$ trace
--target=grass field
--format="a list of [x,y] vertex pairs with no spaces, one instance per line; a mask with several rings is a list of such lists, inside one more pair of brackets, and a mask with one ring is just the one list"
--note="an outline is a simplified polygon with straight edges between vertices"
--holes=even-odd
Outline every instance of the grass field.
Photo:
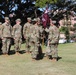
[[[76,75],[76,43],[70,43],[68,44],[60,44],[58,48],[58,54],[61,59],[60,59],[56,62],[51,61],[46,59],[47,58],[43,58],[42,60],[35,61],[32,61],[31,56],[31,54],[23,53],[19,55],[15,55],[13,54],[8,56],[0,55],[0,75]],[[25,48],[24,44],[22,44],[22,46],[21,50],[23,51]],[[45,47],[43,47],[43,48],[43,53],[45,50],[44,51]],[[13,46],[11,49],[12,52],[13,48]]]

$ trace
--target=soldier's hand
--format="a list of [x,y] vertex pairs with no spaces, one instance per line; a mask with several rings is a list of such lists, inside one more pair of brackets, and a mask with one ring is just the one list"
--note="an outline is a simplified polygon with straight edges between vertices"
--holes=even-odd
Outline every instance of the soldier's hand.
[[0,38],[3,39],[3,37]]

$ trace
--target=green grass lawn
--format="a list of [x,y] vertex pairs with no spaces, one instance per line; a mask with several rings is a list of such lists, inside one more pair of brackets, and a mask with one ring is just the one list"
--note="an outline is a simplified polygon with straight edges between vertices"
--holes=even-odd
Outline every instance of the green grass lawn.
[[[1,55],[0,56],[0,75],[76,75],[76,43],[70,43],[68,44],[60,44],[58,48],[58,54],[60,58],[61,56],[61,59],[60,59],[56,62],[51,61],[45,58],[44,58],[41,60],[36,61],[32,61],[31,56],[31,54],[24,53],[19,55],[15,55],[15,54],[7,56]],[[24,44],[22,44],[21,50],[24,50],[25,48]],[[45,47],[43,47],[43,52],[45,52]],[[12,46],[11,50],[15,49],[13,47]]]

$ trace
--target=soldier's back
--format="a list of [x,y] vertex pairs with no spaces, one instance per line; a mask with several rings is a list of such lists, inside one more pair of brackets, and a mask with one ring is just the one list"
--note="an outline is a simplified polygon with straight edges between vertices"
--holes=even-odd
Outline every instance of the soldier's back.
[[31,29],[30,28],[32,24],[27,22],[27,23],[24,24],[23,30],[23,34],[27,36],[25,37],[29,36],[31,31],[30,32]]
[[52,26],[52,43],[58,43],[59,37],[59,30],[56,26]]

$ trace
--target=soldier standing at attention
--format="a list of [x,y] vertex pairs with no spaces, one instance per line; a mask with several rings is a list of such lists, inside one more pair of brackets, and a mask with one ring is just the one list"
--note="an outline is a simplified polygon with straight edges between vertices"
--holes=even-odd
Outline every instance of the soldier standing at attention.
[[33,61],[34,60],[36,60],[37,56],[39,53],[38,48],[39,50],[40,43],[39,38],[40,40],[40,35],[42,32],[42,27],[40,25],[40,20],[38,19],[34,19],[35,23],[32,27],[31,31],[32,29],[31,37],[31,41],[32,45],[31,43],[32,49],[32,53],[31,53]]
[[11,43],[12,31],[12,27],[10,23],[10,21],[8,17],[5,17],[5,23],[2,24],[3,28],[2,26],[2,43],[3,47],[2,45],[2,51],[4,55],[8,55],[8,53]]
[[16,54],[20,54],[19,53],[21,47],[22,39],[22,34],[21,29],[22,31],[22,26],[20,25],[21,21],[21,19],[16,19],[16,23],[13,27],[12,35],[14,40],[14,46]]
[[31,45],[30,47],[30,35],[31,29],[30,29],[32,24],[31,23],[31,18],[27,18],[27,23],[24,24],[23,30],[23,34],[24,38],[26,41],[26,50],[24,50],[28,53],[32,52],[30,50]]
[[0,49],[1,51],[2,43],[2,26],[3,28],[1,21],[0,24]]
[[58,49],[57,51],[58,46],[59,36],[59,30],[57,26],[55,25],[56,23],[56,21],[52,21],[51,20],[50,25],[48,32],[49,32],[48,39],[48,43],[46,53],[47,56],[49,57],[50,54],[52,56],[52,60],[55,61],[57,61],[58,53]]

